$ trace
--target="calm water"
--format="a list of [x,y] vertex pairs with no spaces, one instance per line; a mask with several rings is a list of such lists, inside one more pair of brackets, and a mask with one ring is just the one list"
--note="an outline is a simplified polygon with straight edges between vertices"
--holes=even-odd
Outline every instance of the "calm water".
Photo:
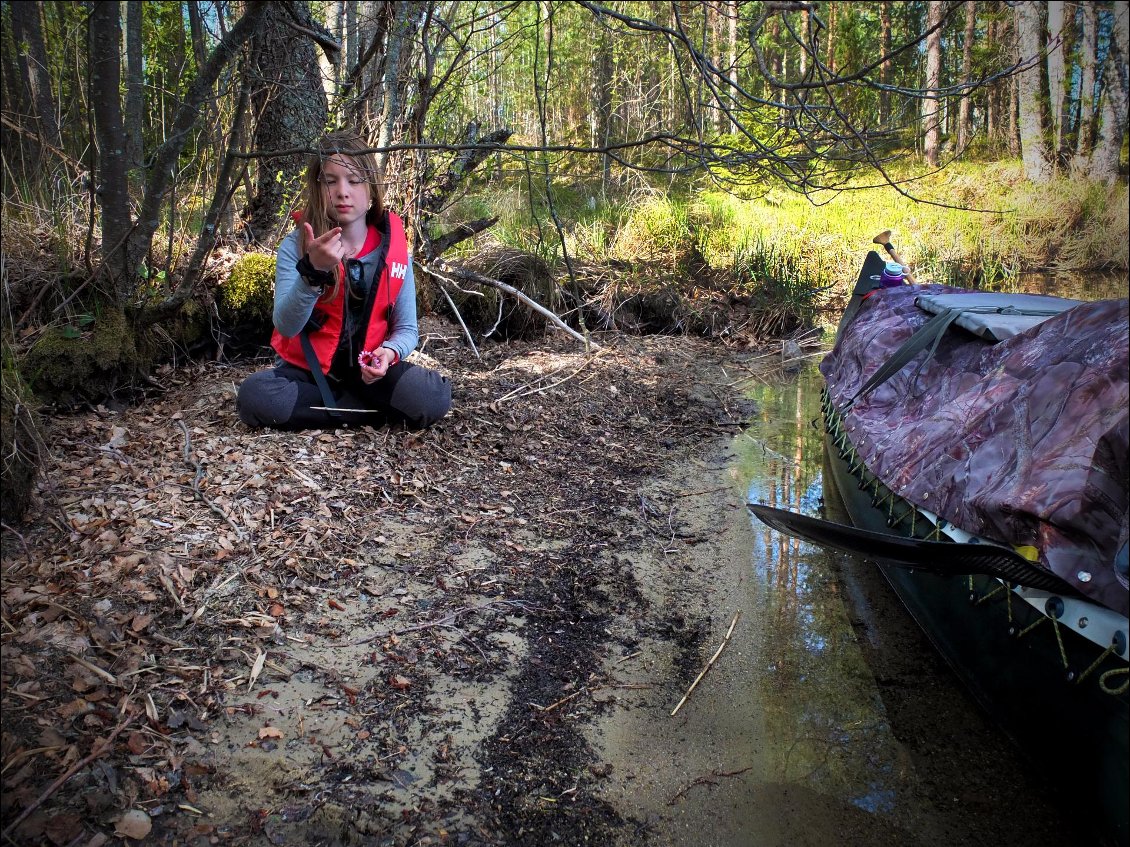
[[[759,618],[764,626],[766,672],[759,679],[769,734],[777,740],[774,765],[779,782],[832,797],[860,811],[843,834],[842,844],[1061,845],[1093,843],[1080,822],[1084,815],[1063,805],[1046,775],[1022,757],[967,697],[873,566],[781,535],[751,517],[755,540],[751,560]],[[741,473],[748,482],[748,500],[837,520],[836,502],[824,500],[822,431],[817,423],[821,378],[814,362],[793,375],[784,374],[751,392],[760,409],[757,421],[739,440]]]

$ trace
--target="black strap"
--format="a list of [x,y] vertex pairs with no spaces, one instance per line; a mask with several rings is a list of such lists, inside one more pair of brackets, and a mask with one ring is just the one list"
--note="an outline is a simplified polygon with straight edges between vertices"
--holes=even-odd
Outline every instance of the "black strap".
[[936,315],[908,338],[847,402],[844,411],[848,410],[860,396],[883,383],[900,370],[929,345],[930,349],[925,359],[915,373],[915,381],[922,368],[932,357],[944,332],[961,313],[961,309],[948,309]]
[[299,334],[300,339],[307,363],[322,396],[324,404],[331,417],[340,418],[341,414],[338,410],[338,405],[330,388],[313,349],[307,330],[303,329]]

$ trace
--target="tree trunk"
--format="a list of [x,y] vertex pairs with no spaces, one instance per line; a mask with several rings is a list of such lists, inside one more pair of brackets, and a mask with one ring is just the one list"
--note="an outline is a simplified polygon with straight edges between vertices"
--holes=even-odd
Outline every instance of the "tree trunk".
[[345,0],[335,0],[331,8],[330,18],[331,28],[335,38],[343,48],[338,54],[334,64],[334,73],[335,93],[340,96],[340,89],[345,79],[345,75],[349,68],[345,37]]
[[1058,123],[1059,129],[1059,143],[1055,151],[1058,164],[1066,164],[1070,159],[1077,143],[1078,123],[1075,118],[1079,99],[1075,86],[1077,80],[1081,81],[1081,71],[1078,60],[1080,41],[1080,26],[1076,3],[1066,6],[1061,52],[1064,65],[1063,95],[1060,100]]
[[1118,176],[1118,165],[1122,142],[1127,130],[1128,106],[1128,65],[1130,32],[1130,3],[1113,3],[1113,18],[1109,49],[1103,65],[1102,116],[1095,147],[1091,157],[1089,172],[1092,179],[1110,184],[1114,183]]
[[[999,137],[1003,137],[1001,130],[1003,123],[1002,118],[1004,111],[1001,105],[1001,100],[1003,88],[1001,81],[997,80],[989,85],[986,92],[985,125],[985,130],[990,146],[994,146]],[[995,18],[990,17],[986,27],[986,43],[999,43],[997,25]]]
[[[612,88],[613,60],[608,32],[604,27],[596,26],[596,37],[592,59],[593,90],[592,94],[593,110],[593,136],[594,146],[606,147],[610,142],[612,109],[613,105]],[[606,153],[601,156],[602,190],[607,191],[610,179],[612,158]]]
[[357,8],[357,0],[344,0],[345,8],[345,49],[346,67],[351,68],[357,65],[360,55]]
[[378,6],[385,7],[389,4],[372,2],[372,0],[359,0],[357,7],[357,24],[358,64],[362,64],[360,76],[361,94],[355,127],[365,138],[375,135],[379,118],[385,105],[383,80],[379,77],[382,67],[373,61],[365,62],[364,58],[368,51],[368,47],[378,35]]
[[[287,11],[281,4],[269,3],[261,29],[252,39],[253,62],[251,72],[258,77],[258,86],[252,93],[252,113],[257,119],[252,144],[257,151],[267,151],[312,146],[324,129],[328,111],[315,47],[310,38],[286,25]],[[243,214],[251,242],[270,245],[275,239],[275,230],[300,188],[306,160],[303,154],[259,159],[255,193]],[[305,8],[305,2],[296,5]]]
[[1075,150],[1077,166],[1088,157],[1093,146],[1095,134],[1096,113],[1094,103],[1095,72],[1097,52],[1097,14],[1094,2],[1082,2],[1083,28],[1079,42],[1080,82],[1076,144]]
[[112,282],[117,303],[125,307],[131,306],[138,284],[141,265],[149,250],[160,220],[160,212],[175,170],[176,162],[200,113],[201,105],[212,96],[212,89],[225,65],[256,29],[268,6],[258,0],[247,0],[245,14],[225,35],[198,73],[175,114],[168,137],[154,151],[137,220],[132,220],[126,184],[125,132],[120,94],[121,32],[120,8],[117,0],[103,0],[92,4],[88,21],[91,107],[98,150],[97,180],[102,222],[102,261]]
[[769,54],[769,65],[773,77],[778,80],[783,80],[785,72],[785,56],[780,44],[780,38],[781,28],[779,15],[773,15],[768,22],[768,28],[771,44],[771,50]]
[[[725,5],[728,24],[727,29],[728,53],[728,77],[735,87],[738,83],[738,21],[740,13],[740,7],[736,0],[726,0]],[[727,130],[731,131],[736,128],[728,122]]]
[[811,35],[811,12],[807,5],[802,8],[801,13],[800,33],[804,43],[801,47],[799,59],[799,75],[802,79],[806,76],[808,67],[808,57],[812,42]]
[[837,3],[829,1],[828,6],[827,51],[827,65],[829,73],[834,75],[835,71],[835,43],[836,25]]
[[[10,27],[0,27],[0,56],[3,105],[5,112],[26,115],[32,112],[24,76],[16,60],[19,50]],[[30,160],[39,155],[38,145],[29,137],[5,122],[0,127],[0,147],[3,151],[8,165],[0,174],[0,183],[3,187],[4,196],[9,196],[9,192],[14,190],[9,181],[14,174],[9,171],[15,171],[22,175],[31,174],[35,169]]]
[[[394,129],[407,101],[408,88],[413,77],[406,72],[411,58],[411,41],[418,28],[417,11],[409,4],[392,4],[392,18],[389,25],[388,36],[382,85],[385,96],[383,112],[380,117],[378,146],[387,147],[394,136]],[[378,156],[378,163],[383,169],[388,155],[381,152]]]
[[[881,126],[886,127],[891,117],[890,102],[890,93],[884,86],[889,86],[891,81],[892,62],[888,59],[882,62],[879,69],[879,77],[881,85],[885,88],[880,90],[879,97],[880,122]],[[884,0],[880,4],[880,43],[883,57],[889,56],[891,49],[891,0]]]
[[1049,95],[1048,115],[1051,121],[1050,132],[1053,153],[1061,148],[1064,129],[1061,120],[1063,104],[1065,98],[1064,73],[1065,57],[1064,42],[1064,3],[1060,0],[1050,0],[1047,4],[1048,27],[1047,40],[1047,68]]
[[190,28],[190,37],[194,59],[195,67],[200,68],[206,60],[207,52],[205,44],[204,29],[201,17],[199,0],[187,0],[186,5]]
[[[1018,127],[1024,170],[1028,179],[1035,183],[1046,183],[1052,178],[1053,170],[1047,143],[1046,118],[1041,88],[1041,63],[1037,62],[1034,66],[1018,75],[1018,102],[1019,114]],[[1033,0],[1021,0],[1015,4],[1016,26],[1021,60],[1028,61],[1038,58],[1044,46],[1039,4]]]
[[1009,155],[1014,157],[1020,156],[1022,149],[1020,131],[1020,80],[1017,74],[1009,79],[1008,92],[1008,129],[1007,142]]
[[125,48],[125,119],[127,130],[127,160],[132,186],[137,187],[142,179],[141,169],[144,158],[144,111],[145,105],[142,42],[142,0],[124,0],[125,20],[124,38]]
[[[970,83],[972,79],[972,63],[973,45],[976,23],[976,2],[969,0],[966,5],[966,15],[962,59],[962,78],[965,83]],[[957,146],[958,150],[964,150],[971,140],[972,136],[972,93],[966,93],[960,99],[957,132]]]
[[99,0],[92,4],[89,20],[89,62],[91,78],[91,105],[94,115],[99,164],[98,185],[102,215],[102,235],[101,258],[114,282],[118,302],[128,302],[135,287],[138,268],[143,255],[130,255],[127,243],[132,226],[127,177],[127,140],[124,127],[120,94],[121,72],[121,24],[118,0]]
[[48,71],[41,15],[42,3],[7,3],[10,11],[12,31],[21,60],[19,64],[23,73],[23,80],[32,106],[36,132],[41,141],[60,149],[62,145],[55,105]]
[[[707,4],[706,11],[710,32],[710,50],[711,60],[715,68],[722,72],[725,68],[725,56],[723,32],[724,27],[722,6],[724,1],[717,4]],[[725,133],[729,128],[727,116],[722,107],[722,103],[726,102],[729,93],[725,85],[720,80],[716,82],[717,93],[712,99],[713,103],[714,130],[717,135]]]
[[[941,101],[936,97],[940,85],[941,63],[941,28],[937,27],[927,38],[926,73],[925,86],[927,90],[927,97],[923,101],[925,134],[924,139],[924,152],[927,163],[932,167],[937,167],[939,163],[940,141],[940,115]],[[936,27],[942,20],[945,3],[940,0],[928,0],[926,29]]]

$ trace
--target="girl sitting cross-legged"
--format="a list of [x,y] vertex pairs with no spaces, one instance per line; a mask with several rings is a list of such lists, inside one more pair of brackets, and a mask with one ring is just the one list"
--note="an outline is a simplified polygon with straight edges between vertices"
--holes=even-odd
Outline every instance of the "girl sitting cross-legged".
[[368,145],[354,133],[333,133],[322,138],[308,166],[304,208],[295,214],[296,228],[282,240],[277,252],[272,344],[280,360],[275,367],[252,374],[240,385],[237,401],[240,417],[248,426],[286,429],[331,428],[343,425],[401,424],[414,429],[427,428],[445,415],[451,406],[451,382],[438,373],[405,360],[419,342],[414,277],[401,218],[383,208],[381,183],[374,154],[362,152]]

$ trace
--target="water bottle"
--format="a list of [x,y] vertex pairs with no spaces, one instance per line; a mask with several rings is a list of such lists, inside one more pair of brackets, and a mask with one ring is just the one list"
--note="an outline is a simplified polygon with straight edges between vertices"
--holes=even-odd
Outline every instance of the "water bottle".
[[904,283],[904,271],[902,266],[898,262],[888,261],[885,265],[880,277],[881,284],[884,288],[898,286]]

